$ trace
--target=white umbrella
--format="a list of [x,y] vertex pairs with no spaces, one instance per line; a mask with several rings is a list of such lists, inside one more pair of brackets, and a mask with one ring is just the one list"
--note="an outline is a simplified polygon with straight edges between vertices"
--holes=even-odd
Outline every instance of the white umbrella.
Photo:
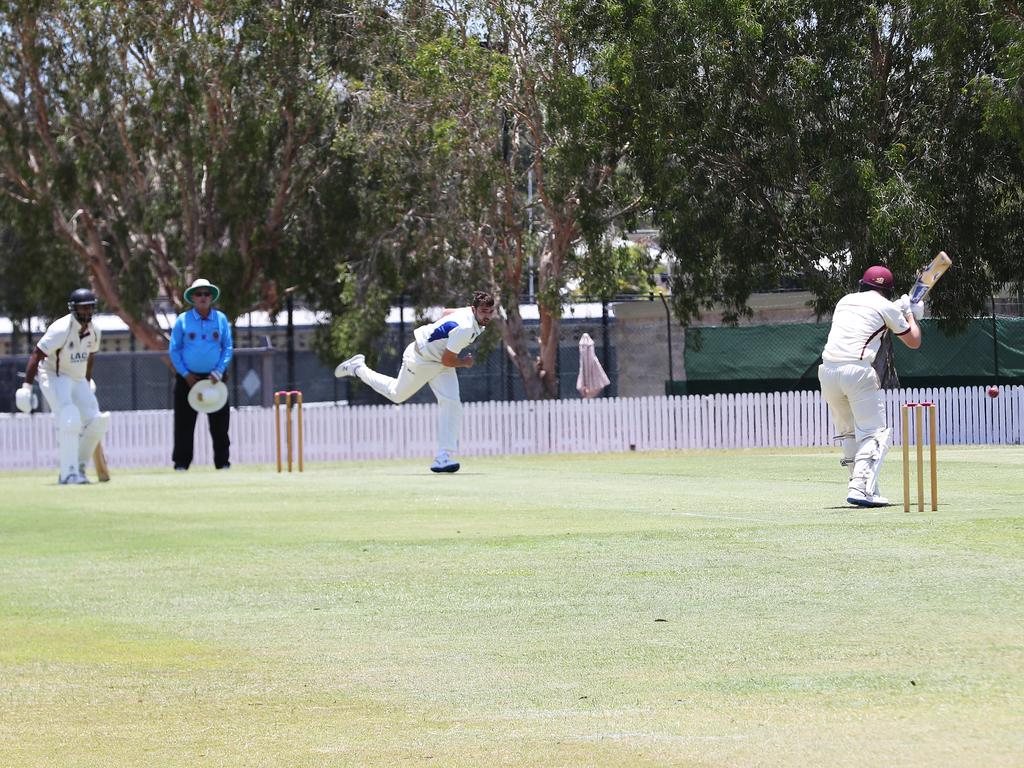
[[605,387],[609,385],[610,381],[596,355],[594,342],[588,333],[583,333],[579,342],[579,352],[580,364],[576,387],[583,398],[590,398],[597,397]]

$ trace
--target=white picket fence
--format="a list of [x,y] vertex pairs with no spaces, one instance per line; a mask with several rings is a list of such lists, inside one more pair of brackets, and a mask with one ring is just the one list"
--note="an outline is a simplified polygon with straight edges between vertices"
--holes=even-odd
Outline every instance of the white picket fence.
[[[789,392],[698,396],[519,402],[484,402],[464,405],[462,451],[465,456],[693,449],[724,449],[831,446],[832,427],[819,392]],[[331,404],[307,404],[304,414],[305,462],[430,457],[434,454],[436,408],[433,404],[353,407]],[[887,393],[888,422],[895,429],[894,442],[900,444],[900,403],[927,400],[937,403],[940,444],[1021,444],[1024,440],[1024,386],[1005,387],[997,399],[987,397],[984,387],[900,390]],[[110,465],[120,467],[169,467],[174,421],[170,411],[126,411],[113,413],[111,430],[103,442]],[[56,459],[55,427],[51,415],[0,415],[0,470],[28,470],[54,467]],[[275,461],[275,429],[273,408],[238,408],[231,413],[232,463],[265,464]],[[212,450],[204,416],[199,416],[195,442],[195,463],[212,465]]]

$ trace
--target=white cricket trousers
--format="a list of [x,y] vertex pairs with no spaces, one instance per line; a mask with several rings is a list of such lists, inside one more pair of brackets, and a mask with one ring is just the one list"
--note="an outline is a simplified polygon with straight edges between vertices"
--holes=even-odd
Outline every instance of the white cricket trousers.
[[424,359],[418,352],[414,341],[408,345],[404,352],[402,366],[396,378],[389,377],[363,365],[358,368],[355,375],[374,390],[395,403],[402,403],[428,383],[431,387],[439,406],[437,438],[439,452],[458,453],[462,411],[458,378],[455,368],[445,366],[441,363]]
[[886,425],[885,403],[876,372],[870,363],[861,361],[839,363],[825,362],[818,368],[822,394],[828,405],[836,432],[836,437],[842,441],[844,458],[853,461],[858,447],[884,429]]
[[39,372],[40,388],[57,422],[59,465],[62,479],[77,472],[80,464],[88,464],[96,441],[82,439],[83,428],[87,428],[95,422],[101,429],[106,427],[99,419],[100,413],[97,399],[87,379],[76,380],[66,376],[54,375],[41,368]]

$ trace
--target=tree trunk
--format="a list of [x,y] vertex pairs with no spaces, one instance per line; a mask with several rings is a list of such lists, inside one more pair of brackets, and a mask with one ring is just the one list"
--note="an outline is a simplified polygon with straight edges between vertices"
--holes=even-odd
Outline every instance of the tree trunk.
[[56,207],[52,213],[52,220],[57,233],[66,240],[79,256],[90,275],[93,286],[110,311],[118,315],[146,348],[155,351],[165,351],[168,347],[168,340],[157,327],[131,314],[123,307],[114,275],[110,271],[102,237],[89,213],[81,207],[76,215],[84,232],[84,239],[78,235],[74,227]]
[[562,212],[552,217],[552,230],[539,262],[538,275],[540,330],[539,336],[540,352],[538,363],[539,373],[546,398],[555,398],[559,396],[558,350],[560,332],[562,274],[567,255],[577,236],[575,219],[572,214]]
[[558,351],[560,320],[560,311],[552,312],[541,305],[540,310],[540,331],[539,335],[540,353],[538,360],[538,373],[543,387],[545,398],[557,398],[559,393]]
[[526,344],[526,332],[517,302],[513,300],[505,305],[506,318],[500,322],[499,328],[508,353],[520,374],[526,396],[530,400],[542,399],[545,395],[544,387],[538,372],[537,362],[530,354]]

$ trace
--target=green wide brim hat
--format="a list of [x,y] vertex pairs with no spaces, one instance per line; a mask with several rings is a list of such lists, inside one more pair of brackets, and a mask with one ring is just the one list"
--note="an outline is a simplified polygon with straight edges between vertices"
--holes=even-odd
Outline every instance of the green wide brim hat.
[[195,280],[191,286],[184,291],[183,298],[188,304],[193,304],[191,296],[196,289],[202,288],[206,288],[210,290],[212,295],[212,299],[211,303],[215,303],[219,299],[220,291],[219,287],[202,278]]

